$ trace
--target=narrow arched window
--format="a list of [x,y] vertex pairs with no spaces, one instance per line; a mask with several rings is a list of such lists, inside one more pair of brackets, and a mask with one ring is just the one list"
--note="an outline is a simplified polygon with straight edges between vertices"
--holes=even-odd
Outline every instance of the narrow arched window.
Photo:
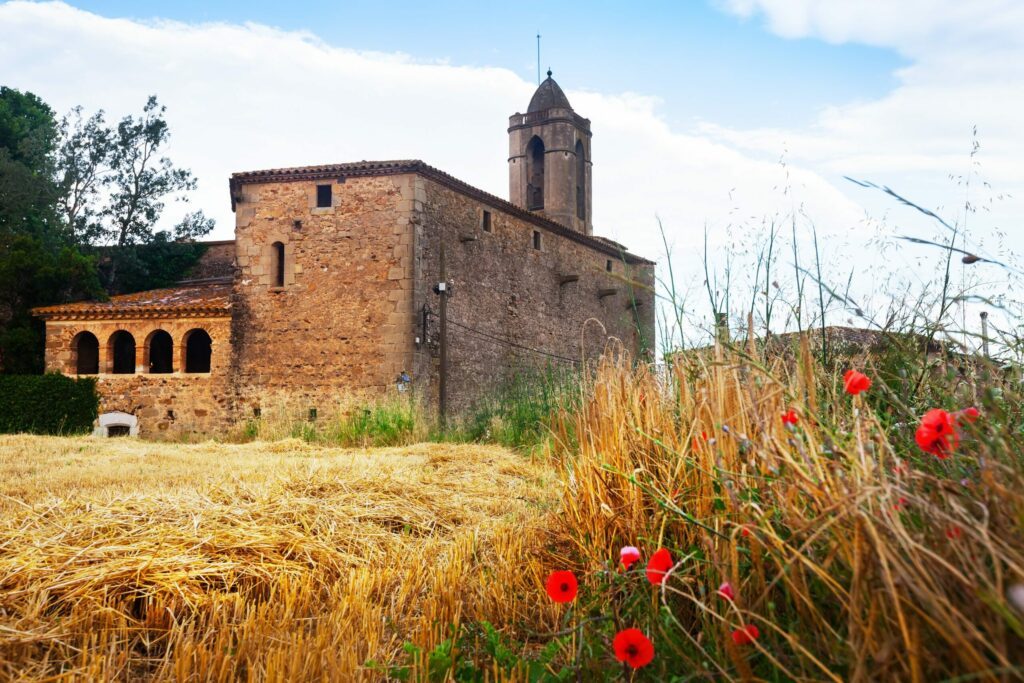
[[545,147],[543,141],[536,136],[531,139],[526,149],[527,167],[527,208],[531,210],[544,209],[544,195]]
[[157,330],[150,334],[147,342],[148,372],[152,374],[165,374],[173,372],[173,341],[170,334],[162,330]]
[[586,163],[583,142],[578,140],[575,147],[576,163],[576,195],[577,215],[579,219],[586,219],[586,184],[585,180],[586,176]]
[[271,270],[273,281],[273,286],[278,287],[284,287],[285,281],[285,245],[281,242],[275,242],[272,246],[272,266]]
[[205,330],[199,329],[193,329],[185,334],[183,341],[185,348],[185,373],[209,373],[211,368],[212,342],[211,338]]
[[90,332],[84,331],[77,334],[72,342],[73,363],[76,374],[99,374],[99,342],[95,335]]
[[115,374],[134,374],[136,366],[135,360],[136,352],[136,344],[133,336],[127,331],[121,330],[114,333],[110,338],[109,344],[111,367],[111,372]]

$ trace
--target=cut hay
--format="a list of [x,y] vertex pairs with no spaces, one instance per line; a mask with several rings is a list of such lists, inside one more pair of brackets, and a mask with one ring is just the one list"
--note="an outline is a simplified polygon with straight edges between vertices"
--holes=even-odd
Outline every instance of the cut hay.
[[74,439],[0,436],[0,678],[48,680],[92,679],[239,680],[377,679],[382,673],[366,666],[367,659],[389,664],[408,639],[429,650],[445,626],[466,619],[551,626],[552,612],[536,605],[539,579],[529,559],[546,538],[544,512],[558,496],[547,469],[497,447],[434,444],[374,451],[321,448],[296,440],[271,443],[173,445],[124,440]]

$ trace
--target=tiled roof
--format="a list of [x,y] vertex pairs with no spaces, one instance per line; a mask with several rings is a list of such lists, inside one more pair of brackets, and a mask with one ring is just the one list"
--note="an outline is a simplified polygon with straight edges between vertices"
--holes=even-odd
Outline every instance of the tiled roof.
[[561,236],[617,258],[623,258],[629,263],[653,265],[652,261],[618,248],[602,238],[588,236],[521,208],[505,200],[477,188],[419,160],[364,161],[336,164],[270,169],[233,173],[230,179],[232,210],[234,210],[238,199],[240,186],[249,183],[283,182],[351,177],[393,175],[415,173],[433,180],[454,190]]
[[[871,350],[887,344],[898,342],[909,344],[932,353],[942,352],[945,343],[922,334],[878,329],[869,329],[844,326],[825,326],[824,337],[828,344]],[[799,343],[799,333],[791,332],[772,336],[770,343],[785,346]],[[819,348],[822,343],[822,329],[818,328],[810,328],[805,331],[812,348]]]
[[565,94],[551,76],[549,70],[547,79],[541,83],[531,99],[527,112],[530,113],[541,111],[553,108],[562,108],[571,110],[572,108]]
[[230,301],[232,285],[230,280],[219,279],[214,281],[182,284],[174,287],[158,289],[111,297],[108,301],[87,301],[36,308],[32,310],[33,315],[47,319],[91,319],[144,317],[149,318],[182,316],[217,317],[230,315]]

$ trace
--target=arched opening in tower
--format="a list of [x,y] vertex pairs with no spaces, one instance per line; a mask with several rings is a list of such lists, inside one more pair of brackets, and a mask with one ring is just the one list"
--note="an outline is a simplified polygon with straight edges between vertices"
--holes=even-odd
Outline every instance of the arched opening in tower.
[[528,182],[527,187],[527,209],[532,210],[544,209],[544,181],[545,149],[543,141],[535,135],[528,145],[526,154],[528,166],[527,171]]
[[586,185],[585,181],[586,167],[584,148],[582,141],[577,140],[575,148],[576,164],[576,203],[577,217],[583,221],[586,217]]

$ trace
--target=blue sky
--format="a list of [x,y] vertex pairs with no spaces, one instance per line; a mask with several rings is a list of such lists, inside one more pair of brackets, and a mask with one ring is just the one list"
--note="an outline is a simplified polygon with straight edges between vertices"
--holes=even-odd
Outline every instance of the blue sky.
[[[807,249],[814,228],[821,239],[825,271],[839,284],[852,275],[862,303],[882,312],[899,292],[927,290],[936,274],[934,250],[897,241],[895,234],[934,238],[938,224],[882,195],[843,180],[846,175],[887,185],[967,230],[957,240],[981,254],[1020,265],[1024,243],[1024,3],[1018,0],[732,0],[644,3],[520,1],[511,12],[497,12],[498,3],[436,2],[227,3],[118,1],[38,2],[11,0],[0,5],[0,83],[37,93],[60,113],[81,104],[88,113],[103,108],[111,119],[137,112],[152,92],[166,105],[172,137],[167,151],[176,164],[192,169],[200,182],[189,203],[169,203],[164,220],[170,226],[188,210],[201,209],[218,222],[213,238],[231,238],[234,224],[226,183],[232,171],[370,159],[419,158],[497,196],[508,196],[508,115],[525,108],[536,85],[535,33],[543,34],[542,68],[550,65],[577,112],[592,119],[595,233],[623,242],[634,252],[666,261],[660,229],[664,227],[677,277],[696,300],[703,298],[703,241],[706,233],[717,268],[728,253],[739,277],[750,274],[768,225],[796,225],[796,242]],[[972,270],[996,285],[990,294],[1016,296],[999,274]],[[970,156],[974,128],[982,149]]]
[[907,63],[895,50],[850,43],[838,45],[815,39],[785,39],[768,32],[760,19],[744,19],[723,11],[713,3],[696,0],[669,2],[517,2],[514,11],[500,12],[498,3],[470,2],[351,1],[287,3],[262,0],[240,3],[103,0],[75,2],[75,6],[106,16],[145,19],[163,18],[189,22],[255,22],[290,30],[308,30],[329,43],[356,49],[390,53],[400,51],[422,61],[445,60],[454,65],[503,67],[536,80],[535,34],[542,33],[542,71],[551,66],[557,80],[571,88],[604,92],[635,92],[664,100],[663,113],[672,124],[706,119],[733,127],[809,125],[823,106],[878,98],[896,86],[894,71]]

